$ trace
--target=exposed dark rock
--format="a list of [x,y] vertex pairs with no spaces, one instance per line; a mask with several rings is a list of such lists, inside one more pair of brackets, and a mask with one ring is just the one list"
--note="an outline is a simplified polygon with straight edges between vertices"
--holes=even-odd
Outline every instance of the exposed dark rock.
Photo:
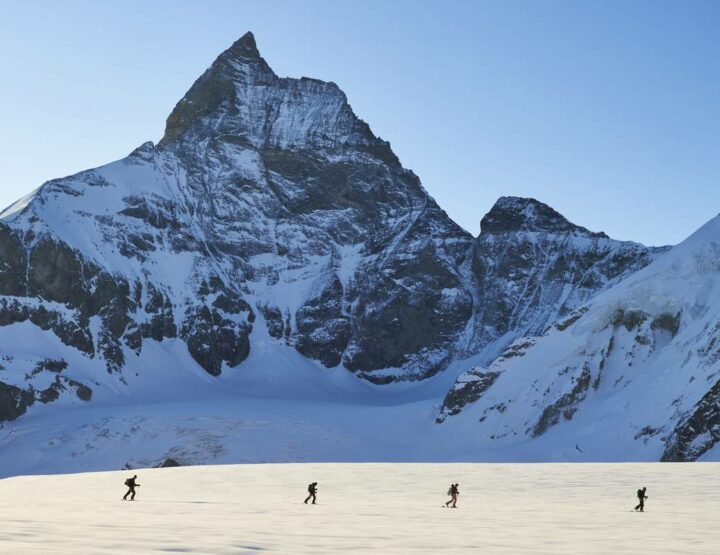
[[445,397],[441,412],[436,421],[438,424],[444,422],[448,416],[453,416],[459,414],[466,405],[478,401],[482,396],[492,385],[500,375],[500,371],[494,371],[481,368],[477,368],[464,373]]
[[36,364],[36,365],[32,373],[36,374],[41,371],[45,370],[56,373],[59,373],[68,368],[67,362],[61,359],[59,360],[50,359],[48,358]]
[[216,376],[221,373],[223,363],[227,363],[231,367],[236,366],[246,359],[249,354],[250,347],[248,338],[251,330],[250,324],[241,324],[223,317],[215,310],[203,305],[186,313],[181,335],[187,344],[188,350],[195,361],[209,373]]
[[555,324],[556,329],[560,331],[564,331],[582,317],[583,314],[588,310],[586,306],[581,308],[562,321]]
[[334,276],[316,296],[309,298],[296,314],[297,336],[297,350],[304,355],[321,361],[326,367],[332,367],[339,364],[349,340],[351,328],[350,320],[342,311],[343,293],[342,285],[338,277]]
[[[570,381],[571,389],[554,402],[545,407],[540,418],[531,431],[532,437],[538,437],[546,433],[549,428],[555,425],[559,422],[561,417],[567,420],[571,420],[573,416],[578,409],[581,402],[585,399],[591,380],[591,371],[586,363],[579,375],[570,375]],[[564,373],[569,373],[572,369],[566,368]]]
[[487,214],[483,218],[481,222],[481,233],[509,233],[521,231],[540,232],[578,233],[600,238],[608,238],[604,233],[591,233],[587,229],[571,223],[564,217],[552,208],[532,198],[510,197],[501,197]]
[[[637,329],[645,322],[649,319],[649,315],[641,310],[627,310],[619,309],[614,312],[609,323],[615,327],[623,326],[628,331],[632,331],[633,329]],[[672,325],[667,321],[661,318],[661,321],[666,325]]]
[[78,254],[65,244],[49,238],[44,238],[33,248],[30,255],[29,274],[29,279],[31,294],[47,300],[54,301],[76,308],[89,305],[89,296],[87,290],[82,286],[93,276],[87,274]]
[[666,442],[666,448],[660,460],[667,462],[695,461],[704,453],[716,445],[720,439],[720,381],[719,379],[694,407],[687,416],[680,421]]
[[267,305],[259,307],[259,309],[265,319],[268,331],[271,337],[277,339],[282,339],[285,335],[285,324],[282,313],[279,308]]
[[652,324],[652,329],[657,330],[664,330],[670,333],[674,338],[677,334],[680,327],[680,319],[681,315],[679,312],[674,315],[667,313],[665,313],[653,319]]
[[86,402],[91,400],[92,396],[92,390],[87,386],[73,380],[69,380],[69,385],[75,388],[76,394],[79,399]]
[[34,396],[30,393],[12,385],[0,381],[0,422],[11,421],[16,419],[25,413],[28,407],[34,403]]
[[15,235],[9,227],[0,221],[0,294],[4,295],[19,296],[25,294],[27,287],[26,278],[27,256],[21,242]]
[[72,391],[81,400],[86,402],[91,400],[92,396],[92,390],[87,386],[81,383],[66,377],[58,375],[50,386],[44,390],[35,393],[35,398],[43,404],[47,404],[55,401],[59,398],[61,393],[65,391]]

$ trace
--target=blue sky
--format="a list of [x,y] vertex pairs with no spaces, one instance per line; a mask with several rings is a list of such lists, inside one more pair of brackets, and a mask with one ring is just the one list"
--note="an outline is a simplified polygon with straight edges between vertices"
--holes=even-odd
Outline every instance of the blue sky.
[[720,211],[720,9],[720,1],[596,1],[342,1],[65,1],[0,0],[0,204],[6,205],[46,181],[120,158],[146,140],[159,140],[171,108],[215,57],[248,30],[253,30],[261,53],[280,76],[309,76],[337,82],[346,93],[354,109],[378,135],[389,141],[405,166],[414,170],[437,201],[462,226],[477,235],[481,218],[500,195],[532,196],[549,204],[576,223],[615,237],[653,244],[677,243]]

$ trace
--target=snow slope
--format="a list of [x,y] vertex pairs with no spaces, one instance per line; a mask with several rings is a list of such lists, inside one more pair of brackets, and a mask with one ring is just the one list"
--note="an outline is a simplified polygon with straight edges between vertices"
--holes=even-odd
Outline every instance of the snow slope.
[[[124,479],[134,473],[122,472],[10,478],[0,481],[0,498],[23,502],[0,505],[0,542],[3,552],[77,554],[150,553],[247,554],[259,552],[305,554],[357,552],[361,553],[420,554],[487,552],[497,554],[635,554],[716,554],[717,499],[712,493],[718,484],[717,464],[678,465],[670,464],[499,465],[375,464],[289,464],[170,468],[138,472],[138,499],[133,503],[121,501]],[[448,484],[459,481],[461,493],[457,509],[442,509]],[[646,513],[633,513],[636,488],[648,486]],[[318,505],[303,506],[307,482],[319,481]]]

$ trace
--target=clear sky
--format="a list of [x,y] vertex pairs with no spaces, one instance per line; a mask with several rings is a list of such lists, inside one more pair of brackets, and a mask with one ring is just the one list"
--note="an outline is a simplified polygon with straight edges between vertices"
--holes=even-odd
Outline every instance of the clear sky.
[[222,50],[250,29],[255,35],[260,51],[278,75],[333,80],[345,91],[354,109],[379,136],[389,140],[404,166],[414,170],[442,207],[462,226],[477,235],[481,217],[501,195],[531,196],[549,204],[576,223],[618,238],[653,244],[677,243],[720,210],[720,1],[607,0],[385,1],[328,1],[0,0],[0,204],[5,206],[51,178],[63,176],[122,157],[144,141],[160,139],[168,113],[192,83]]

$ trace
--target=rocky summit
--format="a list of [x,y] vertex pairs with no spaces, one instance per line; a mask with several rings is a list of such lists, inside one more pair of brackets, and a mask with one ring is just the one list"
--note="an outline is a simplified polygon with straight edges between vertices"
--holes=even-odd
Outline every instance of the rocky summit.
[[[665,255],[666,249],[615,240],[572,223],[550,207],[534,199],[502,197],[482,219],[480,236],[474,237],[454,223],[423,188],[418,177],[399,163],[388,142],[374,135],[335,83],[277,76],[258,51],[253,35],[248,32],[217,58],[172,110],[159,144],[145,143],[122,160],[47,183],[0,214],[0,422],[15,420],[43,405],[84,406],[126,399],[158,402],[192,382],[236,392],[252,356],[283,352],[280,362],[292,368],[290,352],[324,372],[333,388],[351,378],[361,392],[379,400],[399,382],[433,383],[419,398],[427,399],[457,378],[440,409],[428,421],[448,426],[466,412],[500,420],[504,438],[515,432],[535,440],[579,410],[598,380],[598,369],[579,363],[555,379],[556,399],[531,398],[541,413],[519,427],[502,422],[508,403],[521,399],[512,391],[486,408],[483,399],[505,384],[510,360],[527,356],[584,315],[590,305]],[[700,394],[696,413],[678,426],[665,456],[673,460],[696,456],[693,429],[710,427],[716,419],[716,390]],[[676,314],[671,311],[643,319],[652,330],[673,328]],[[625,310],[608,329],[636,329],[631,310]],[[286,378],[268,378],[276,388],[296,387]],[[245,385],[245,395],[266,395]],[[175,460],[175,450],[163,454]]]
[[249,32],[224,52],[196,82],[168,117],[165,135],[157,146],[147,142],[122,161],[45,184],[34,195],[3,213],[3,255],[8,279],[3,280],[6,320],[38,319],[38,311],[53,311],[42,301],[57,303],[54,314],[40,324],[53,330],[68,346],[103,359],[108,371],[121,373],[147,340],[182,339],[196,363],[214,376],[248,357],[254,327],[265,326],[270,335],[330,368],[341,364],[369,380],[421,379],[439,370],[452,354],[453,343],[472,313],[471,285],[459,269],[468,264],[472,238],[448,217],[424,191],[416,175],[402,167],[386,142],[374,136],[368,125],[354,114],[343,92],[333,83],[277,77],[259,53]]

